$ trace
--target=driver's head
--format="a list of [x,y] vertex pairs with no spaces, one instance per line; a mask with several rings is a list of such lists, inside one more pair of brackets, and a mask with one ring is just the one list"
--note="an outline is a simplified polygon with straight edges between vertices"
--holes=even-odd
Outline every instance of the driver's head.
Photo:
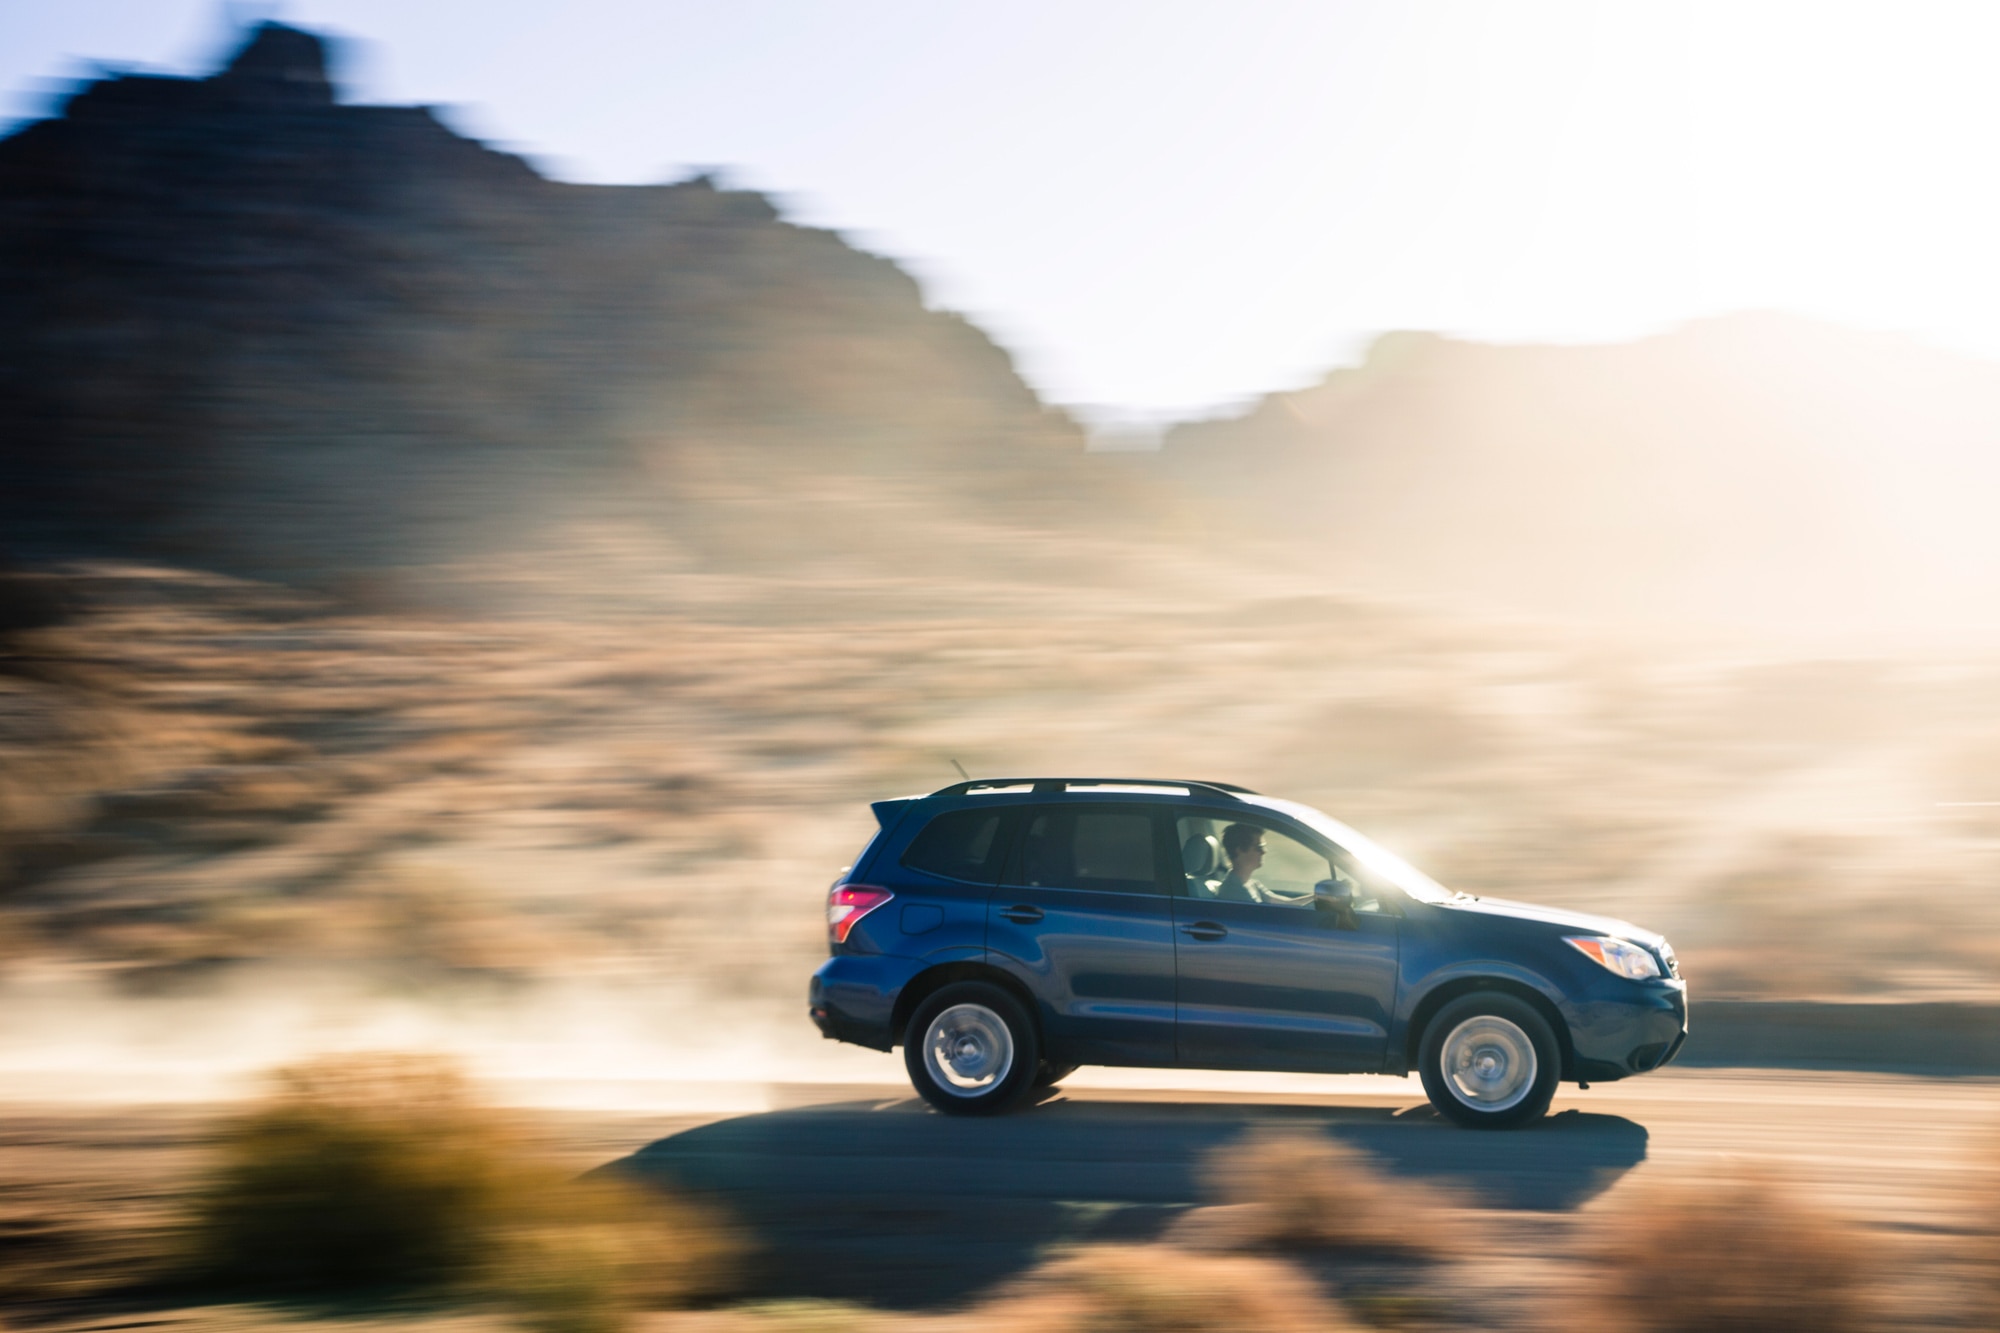
[[1252,868],[1261,863],[1265,852],[1264,831],[1256,826],[1242,823],[1228,825],[1222,835],[1222,847],[1232,866],[1238,868]]

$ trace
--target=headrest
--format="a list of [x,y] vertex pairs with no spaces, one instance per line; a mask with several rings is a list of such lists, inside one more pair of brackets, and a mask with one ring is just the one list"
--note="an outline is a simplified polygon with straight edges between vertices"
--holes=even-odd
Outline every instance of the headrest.
[[1220,863],[1220,844],[1213,835],[1196,835],[1188,838],[1183,844],[1183,866],[1186,876],[1201,877],[1212,873]]

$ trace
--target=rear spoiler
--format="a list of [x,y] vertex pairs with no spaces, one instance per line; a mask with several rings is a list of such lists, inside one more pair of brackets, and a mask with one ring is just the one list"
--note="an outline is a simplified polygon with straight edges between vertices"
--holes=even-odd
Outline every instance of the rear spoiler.
[[904,809],[922,798],[918,797],[907,797],[871,802],[871,809],[877,819],[879,828],[885,832],[889,830],[900,816]]

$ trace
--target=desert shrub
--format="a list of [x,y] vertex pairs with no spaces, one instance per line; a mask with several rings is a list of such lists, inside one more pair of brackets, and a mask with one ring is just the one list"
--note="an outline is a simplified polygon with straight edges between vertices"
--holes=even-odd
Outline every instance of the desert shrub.
[[12,635],[62,624],[75,614],[74,598],[60,576],[25,571],[0,558],[0,641]]
[[325,1292],[438,1285],[464,1279],[483,1264],[507,1209],[516,1144],[501,1122],[471,1104],[462,1080],[446,1067],[418,1060],[382,1058],[328,1060],[281,1071],[274,1097],[227,1127],[218,1165],[195,1199],[194,1238],[202,1267],[233,1285],[268,1291]]
[[1301,1271],[1281,1261],[1244,1255],[1210,1255],[1166,1245],[1096,1245],[1078,1249],[1047,1262],[998,1297],[968,1314],[968,1327],[1033,1329],[1042,1333],[1250,1333],[1338,1333],[1353,1326]]
[[1651,1333],[1775,1333],[1794,1330],[1842,1333],[1865,1326],[1864,1295],[1872,1278],[1861,1243],[1848,1226],[1805,1205],[1771,1175],[1753,1171],[1736,1180],[1667,1186],[1639,1192],[1605,1217],[1593,1258],[1600,1300],[1590,1301],[1590,1326],[1607,1311],[1615,1311],[1621,1327]]
[[689,1205],[608,1179],[575,1180],[539,1159],[516,1126],[474,1102],[463,1079],[447,1065],[417,1057],[337,1057],[281,1071],[271,1098],[226,1128],[216,1165],[192,1201],[189,1259],[200,1276],[234,1290],[320,1299],[428,1291],[497,1298],[513,1306],[533,1327],[587,1333],[616,1327],[633,1308],[672,1304],[713,1287],[725,1272],[732,1247],[727,1229]]
[[1203,1173],[1210,1194],[1226,1206],[1190,1220],[1185,1237],[1199,1244],[1357,1250],[1424,1254],[1449,1247],[1455,1228],[1439,1193],[1420,1184],[1393,1180],[1360,1151],[1317,1133],[1278,1129],[1261,1129],[1210,1154]]
[[[736,1307],[733,1312],[744,1326],[758,1333],[870,1333],[911,1323],[910,1317],[891,1314],[862,1305],[841,1301],[806,1298],[758,1302]],[[936,1327],[919,1323],[919,1327]]]
[[[0,1305],[78,1296],[105,1285],[105,1272],[92,1263],[105,1250],[104,1238],[55,1215],[23,1211],[0,1214]],[[114,1257],[122,1276],[131,1275],[136,1261],[141,1266],[149,1256],[127,1244]]]
[[711,1214],[626,1182],[597,1178],[581,1181],[545,1182],[536,1203],[511,1210],[484,1279],[488,1292],[506,1302],[529,1327],[549,1333],[606,1333],[620,1327],[633,1310],[679,1306],[694,1298],[718,1294],[729,1287],[737,1245],[732,1233]]

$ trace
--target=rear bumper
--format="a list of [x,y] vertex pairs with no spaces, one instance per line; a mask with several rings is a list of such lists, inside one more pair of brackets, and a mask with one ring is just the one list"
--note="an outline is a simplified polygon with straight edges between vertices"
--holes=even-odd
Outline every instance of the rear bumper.
[[829,958],[810,978],[808,1001],[809,1016],[824,1037],[884,1051],[891,1050],[900,1035],[894,1025],[895,1004],[904,986],[928,965],[922,960],[883,955],[848,955]]
[[1575,1006],[1568,1014],[1575,1057],[1574,1077],[1586,1082],[1608,1082],[1660,1068],[1676,1057],[1685,1043],[1688,1027],[1688,1002],[1684,983],[1625,984],[1616,997],[1599,996]]

